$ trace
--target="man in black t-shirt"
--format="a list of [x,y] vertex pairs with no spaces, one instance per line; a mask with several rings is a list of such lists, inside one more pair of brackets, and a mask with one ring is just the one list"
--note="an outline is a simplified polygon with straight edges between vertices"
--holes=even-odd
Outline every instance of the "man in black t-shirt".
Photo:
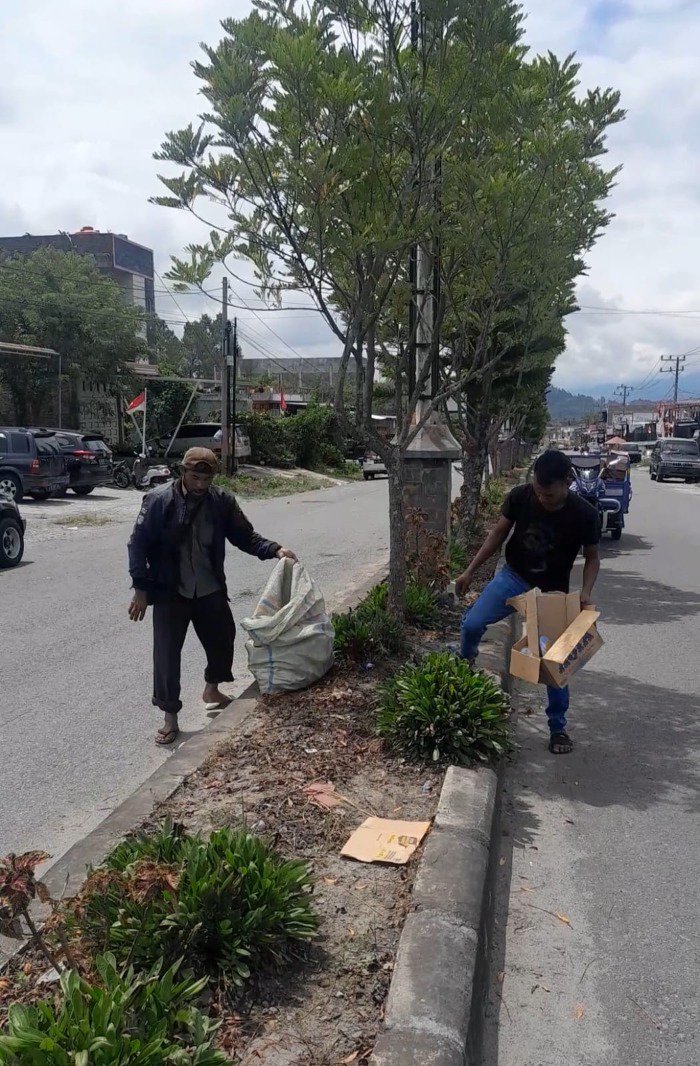
[[[582,608],[590,603],[600,564],[598,550],[600,528],[597,510],[570,490],[571,464],[562,452],[551,450],[542,454],[534,464],[532,484],[520,486],[512,490],[504,502],[501,516],[470,564],[456,582],[457,595],[463,596],[477,570],[507,542],[505,554],[506,562],[461,621],[461,656],[469,660],[476,658],[480,641],[487,627],[513,613],[508,600],[534,587],[544,592],[557,591],[568,592],[571,571],[579,551],[583,550],[584,564],[581,593]],[[569,705],[569,688],[548,687],[547,713],[550,729],[549,750],[555,754],[568,754],[574,746],[566,731],[566,717]]]

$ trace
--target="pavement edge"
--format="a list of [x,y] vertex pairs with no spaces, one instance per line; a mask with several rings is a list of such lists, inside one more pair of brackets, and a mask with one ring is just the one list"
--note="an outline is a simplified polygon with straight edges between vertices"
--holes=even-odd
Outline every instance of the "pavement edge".
[[[402,930],[385,1011],[385,1025],[370,1060],[370,1066],[477,1066],[480,1060],[488,982],[501,816],[501,800],[505,769],[503,762],[497,771],[449,766],[442,788],[434,823],[422,856],[413,889],[412,906]],[[491,628],[488,641],[482,644],[479,666],[494,673],[505,692],[510,693],[508,660],[513,638],[512,619]]]

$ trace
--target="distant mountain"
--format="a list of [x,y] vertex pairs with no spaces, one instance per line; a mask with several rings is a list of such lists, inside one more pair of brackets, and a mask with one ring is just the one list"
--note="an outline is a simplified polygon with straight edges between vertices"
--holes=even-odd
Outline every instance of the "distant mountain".
[[550,417],[555,421],[577,420],[588,414],[592,413],[599,409],[600,401],[595,399],[591,396],[583,394],[572,394],[567,391],[551,386],[547,394],[547,404]]

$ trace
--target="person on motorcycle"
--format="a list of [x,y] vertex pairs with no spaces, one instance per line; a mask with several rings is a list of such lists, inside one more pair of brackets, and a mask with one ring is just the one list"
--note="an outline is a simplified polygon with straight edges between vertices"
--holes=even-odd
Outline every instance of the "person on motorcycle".
[[164,713],[164,722],[155,739],[158,745],[172,745],[179,733],[181,653],[190,621],[207,655],[203,701],[219,710],[232,701],[218,689],[219,684],[232,681],[235,626],[227,596],[224,562],[226,540],[245,552],[262,560],[289,558],[298,561],[294,552],[256,533],[231,492],[213,485],[219,462],[211,450],[195,447],[185,452],[181,479],[155,489],[146,495],[128,544],[129,568],[134,590],[128,614],[133,621],[143,621],[148,605],[153,604],[154,657],[154,685],[152,703]]
[[[568,592],[571,572],[579,551],[583,549],[584,563],[581,592],[582,608],[591,603],[593,589],[600,567],[598,547],[600,532],[597,510],[570,490],[571,462],[561,451],[549,450],[542,454],[534,463],[532,484],[515,487],[505,499],[500,518],[465,571],[456,581],[457,595],[463,596],[479,568],[506,544],[505,563],[462,619],[460,655],[471,662],[476,659],[480,642],[488,626],[502,620],[514,611],[507,601],[533,588],[546,592]],[[549,751],[554,754],[567,754],[573,750],[573,742],[566,731],[569,702],[569,688],[548,687],[547,714],[550,732]]]

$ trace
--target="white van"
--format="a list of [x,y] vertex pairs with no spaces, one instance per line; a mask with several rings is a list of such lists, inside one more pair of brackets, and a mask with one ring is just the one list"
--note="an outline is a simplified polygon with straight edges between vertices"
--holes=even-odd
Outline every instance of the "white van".
[[[219,454],[221,450],[221,427],[219,423],[208,423],[183,424],[178,431],[167,455],[175,457],[182,456],[191,447],[203,447],[208,448]],[[251,454],[250,440],[242,427],[236,425],[236,458],[241,459],[249,458]],[[160,438],[159,444],[164,449],[168,447],[170,437]]]

